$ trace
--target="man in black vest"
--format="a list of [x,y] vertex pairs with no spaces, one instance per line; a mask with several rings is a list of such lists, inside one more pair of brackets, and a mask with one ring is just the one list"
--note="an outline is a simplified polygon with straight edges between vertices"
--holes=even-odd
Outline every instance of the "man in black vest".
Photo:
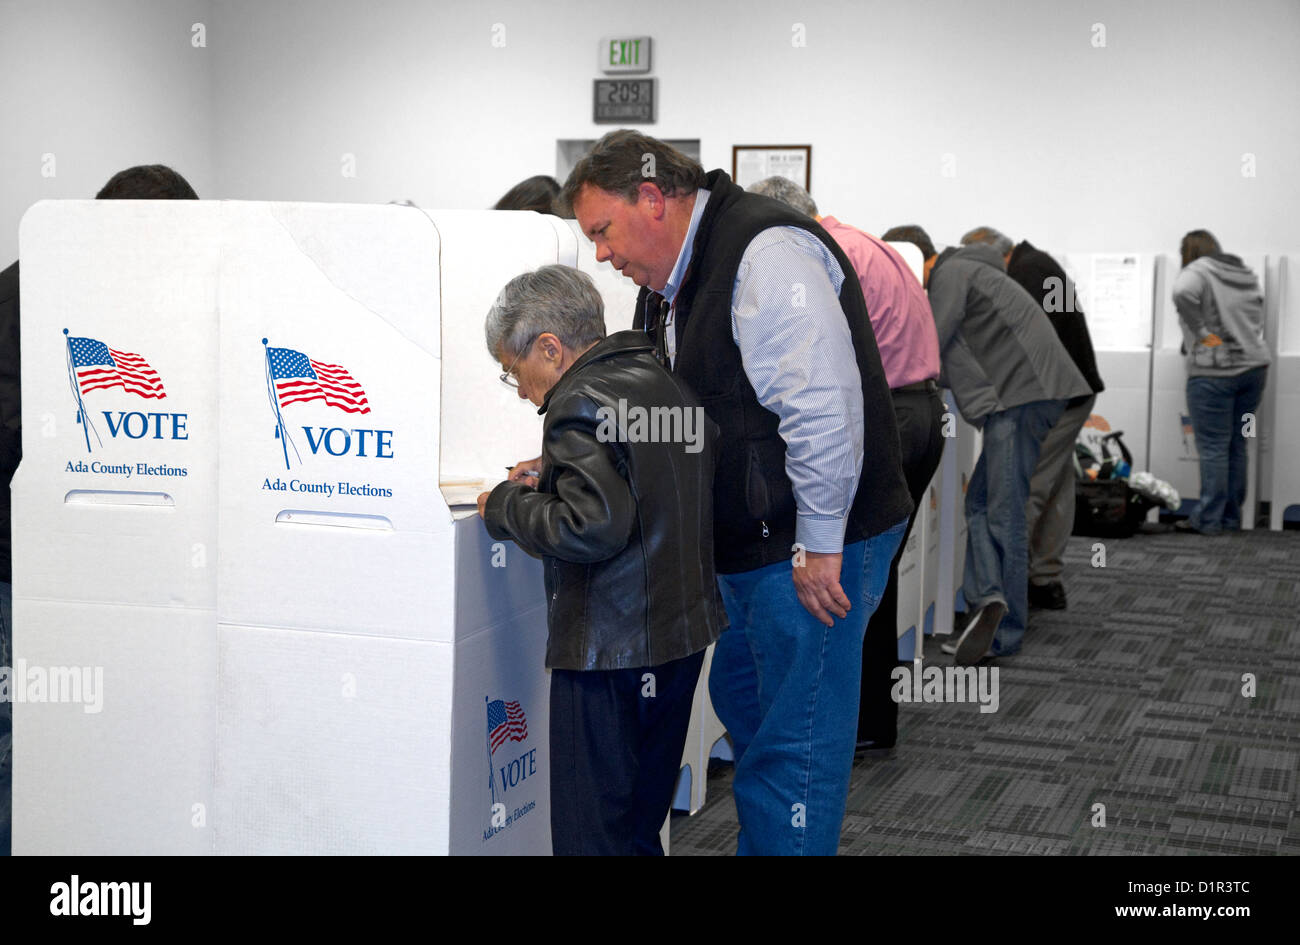
[[563,193],[598,254],[642,287],[634,325],[650,332],[663,360],[690,385],[721,432],[714,485],[714,546],[720,587],[731,624],[716,644],[710,676],[712,702],[733,741],[737,761],[733,789],[740,821],[739,854],[835,854],[844,812],[855,741],[864,629],[885,588],[891,563],[911,511],[890,396],[858,281],[841,249],[816,222],[768,198],[746,193],[719,170],[708,173],[672,147],[635,131],[607,133],[573,169]]

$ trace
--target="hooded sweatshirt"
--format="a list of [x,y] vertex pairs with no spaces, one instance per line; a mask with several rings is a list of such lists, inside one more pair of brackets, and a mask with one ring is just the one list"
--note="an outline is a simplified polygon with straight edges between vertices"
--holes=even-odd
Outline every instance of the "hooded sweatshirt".
[[[1258,278],[1238,257],[1226,254],[1201,256],[1183,268],[1174,281],[1173,300],[1178,312],[1184,340],[1183,345],[1188,376],[1232,376],[1270,363],[1271,358],[1263,337],[1263,297]],[[1202,344],[1201,340],[1210,334],[1218,336],[1223,343],[1212,347]]]

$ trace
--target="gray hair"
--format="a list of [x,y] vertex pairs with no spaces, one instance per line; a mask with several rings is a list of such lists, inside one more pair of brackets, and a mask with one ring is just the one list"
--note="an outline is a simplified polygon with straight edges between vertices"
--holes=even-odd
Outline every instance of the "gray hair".
[[962,236],[960,241],[963,246],[968,246],[974,244],[983,244],[991,246],[1000,255],[1005,256],[1013,250],[1015,242],[999,231],[991,227],[984,226],[975,228]]
[[485,336],[489,352],[494,359],[504,355],[517,356],[536,338],[546,332],[556,335],[565,347],[577,350],[603,339],[607,333],[603,318],[603,301],[589,276],[579,270],[563,265],[551,264],[515,277],[502,289],[486,317]]
[[780,176],[772,176],[754,183],[745,189],[749,192],[772,198],[810,217],[816,217],[818,213],[817,206],[806,189],[788,178]]

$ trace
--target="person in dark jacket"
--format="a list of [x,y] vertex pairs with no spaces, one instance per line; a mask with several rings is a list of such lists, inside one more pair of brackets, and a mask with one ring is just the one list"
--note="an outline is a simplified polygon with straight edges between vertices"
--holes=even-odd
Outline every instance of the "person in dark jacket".
[[991,227],[980,227],[963,235],[961,244],[981,243],[991,246],[1005,257],[1008,277],[1023,287],[1040,305],[1070,357],[1091,388],[1091,395],[1080,395],[1067,401],[1066,409],[1042,443],[1038,463],[1030,480],[1026,516],[1029,541],[1028,605],[1048,609],[1065,609],[1067,601],[1062,577],[1064,569],[1064,553],[1073,527],[1075,507],[1074,445],[1104,385],[1100,377],[1084,313],[1076,303],[1074,288],[1063,269],[1052,256],[1025,241],[1013,245],[1012,240]]
[[546,664],[552,671],[550,708],[552,842],[555,854],[663,854],[658,834],[668,814],[705,650],[720,634],[726,619],[713,568],[711,483],[716,432],[695,400],[658,362],[644,332],[624,331],[605,338],[602,300],[586,273],[554,264],[514,278],[500,294],[486,320],[487,345],[505,368],[501,378],[545,415],[542,457],[535,486],[510,480],[479,497],[480,512],[493,539],[512,539],[526,552],[544,559],[549,608]]

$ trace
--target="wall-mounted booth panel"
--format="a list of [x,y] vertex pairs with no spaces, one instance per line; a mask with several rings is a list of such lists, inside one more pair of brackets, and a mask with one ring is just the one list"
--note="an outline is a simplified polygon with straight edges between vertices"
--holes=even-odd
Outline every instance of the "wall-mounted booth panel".
[[1102,418],[1112,431],[1122,431],[1124,443],[1132,451],[1134,472],[1148,469],[1149,409],[1155,261],[1153,255],[1133,253],[1069,253],[1058,259],[1077,289],[1072,301],[1067,289],[1061,302],[1079,305],[1086,317],[1098,368],[1106,390],[1099,394],[1091,412]]

